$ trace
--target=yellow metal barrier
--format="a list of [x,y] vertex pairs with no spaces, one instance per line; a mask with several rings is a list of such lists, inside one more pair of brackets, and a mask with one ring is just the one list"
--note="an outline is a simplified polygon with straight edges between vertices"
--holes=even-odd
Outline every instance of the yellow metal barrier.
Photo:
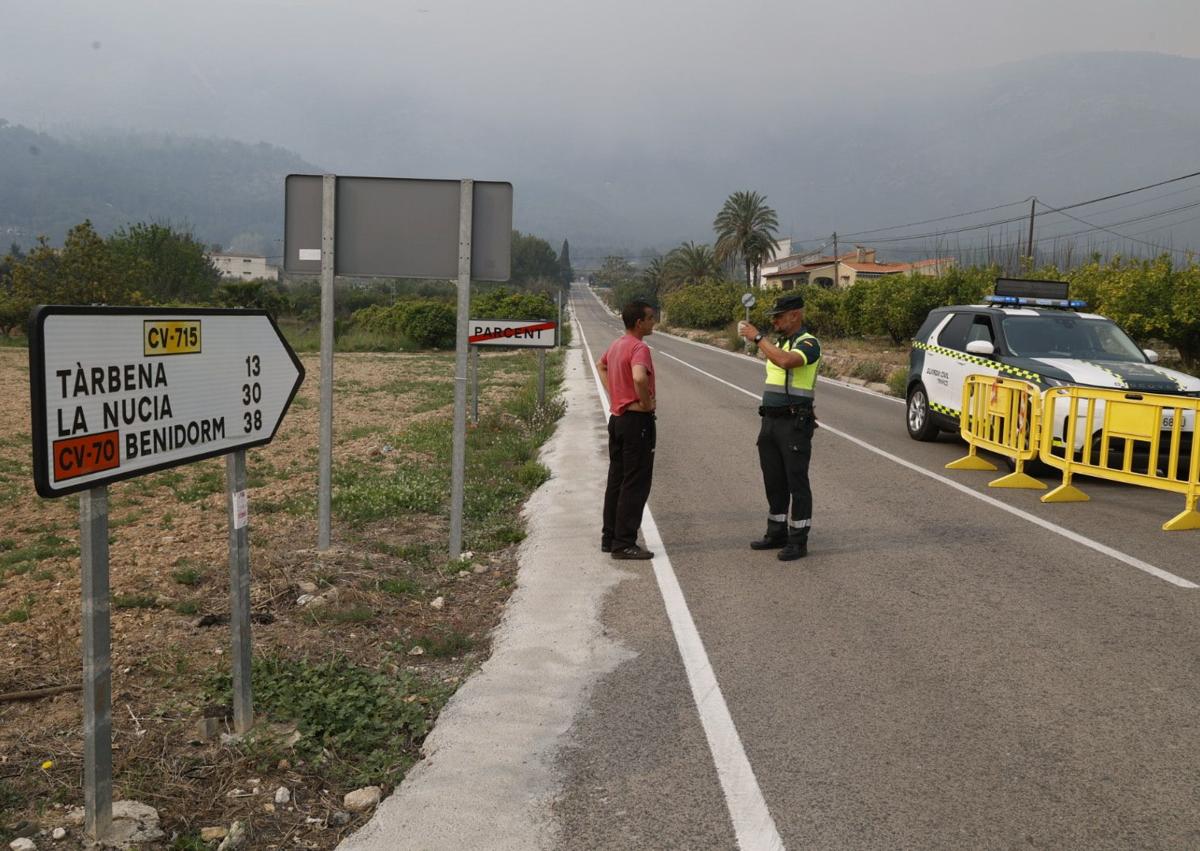
[[1079,474],[1185,494],[1185,510],[1162,525],[1164,530],[1200,529],[1200,512],[1196,511],[1200,492],[1200,447],[1196,446],[1195,436],[1200,399],[1097,388],[1071,386],[1048,389],[1043,398],[1041,446],[1039,454],[1041,461],[1064,472],[1061,485],[1040,498],[1045,502],[1087,501],[1088,497],[1071,483],[1074,475]]
[[1015,471],[990,482],[991,487],[1034,489],[1044,490],[1047,485],[1024,473],[1024,465],[1038,456],[1041,412],[1042,407],[1038,387],[1028,382],[996,376],[969,375],[964,383],[959,432],[969,445],[968,455],[946,465],[947,469],[970,470],[996,470],[995,465],[978,456],[978,450],[983,449],[1012,458],[1015,465]]

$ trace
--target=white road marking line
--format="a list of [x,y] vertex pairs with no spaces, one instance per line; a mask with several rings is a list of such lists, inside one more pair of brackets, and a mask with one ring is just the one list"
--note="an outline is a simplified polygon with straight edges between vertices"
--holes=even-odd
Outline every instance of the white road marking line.
[[[643,516],[642,531],[648,548],[656,553],[652,565],[719,779],[740,849],[744,851],[782,851],[784,846],[756,779],[714,673],[648,505]],[[580,322],[576,319],[576,324],[591,367],[603,412],[608,416],[608,399],[595,368],[595,362]]]
[[[904,467],[1004,511],[1151,575],[1185,589],[1195,589],[1200,588],[1197,584],[1061,526],[974,490],[964,485],[883,450],[847,433],[828,425],[822,419],[820,428]],[[658,348],[657,352],[717,382],[758,400],[759,395],[714,375]]]

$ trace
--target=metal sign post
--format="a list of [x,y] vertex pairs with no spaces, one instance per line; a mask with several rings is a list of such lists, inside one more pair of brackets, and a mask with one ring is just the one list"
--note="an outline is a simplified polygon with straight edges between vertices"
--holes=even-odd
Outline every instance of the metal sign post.
[[539,407],[544,407],[546,396],[546,349],[539,349],[537,354],[538,362],[537,396]]
[[[748,324],[750,320],[750,312],[756,303],[756,299],[752,293],[746,292],[741,296],[741,301],[745,308],[746,320]],[[746,350],[748,354],[753,351],[753,347],[748,339],[745,343]]]
[[453,561],[458,559],[462,551],[462,519],[465,483],[466,378],[470,295],[474,180],[461,180],[460,189],[457,318],[453,429],[449,558]]
[[107,836],[112,820],[111,675],[107,487],[102,485],[84,491],[80,496],[80,544],[82,576],[82,616],[85,833],[97,841]]
[[248,502],[246,490],[246,465],[245,452],[240,450],[226,456],[226,484],[229,519],[230,617],[234,729],[238,733],[247,733],[253,725],[251,678],[250,582],[248,521]]
[[331,510],[334,322],[335,251],[336,177],[327,173],[322,179],[320,274],[321,278],[321,324],[320,337],[321,359],[318,509],[318,549],[323,551],[329,548],[331,541]]
[[479,415],[480,353],[478,347],[472,346],[470,348],[471,355],[470,360],[471,392],[471,419],[474,424],[478,424],[479,420]]

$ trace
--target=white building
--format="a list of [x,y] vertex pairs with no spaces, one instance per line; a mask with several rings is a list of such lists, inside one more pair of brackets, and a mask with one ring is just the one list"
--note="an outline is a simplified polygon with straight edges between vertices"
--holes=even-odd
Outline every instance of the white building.
[[278,280],[278,268],[268,264],[264,256],[234,252],[226,253],[211,253],[209,257],[223,278],[244,280],[261,279]]

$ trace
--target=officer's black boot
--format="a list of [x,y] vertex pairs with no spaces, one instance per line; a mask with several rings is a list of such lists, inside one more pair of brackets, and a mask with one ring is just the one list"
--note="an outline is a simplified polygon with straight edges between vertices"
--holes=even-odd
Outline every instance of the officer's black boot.
[[767,530],[763,538],[751,542],[750,547],[755,550],[766,550],[783,548],[787,543],[788,537],[786,523],[769,519]]
[[790,561],[804,558],[807,554],[807,543],[808,529],[789,530],[786,544],[777,555],[779,561]]

